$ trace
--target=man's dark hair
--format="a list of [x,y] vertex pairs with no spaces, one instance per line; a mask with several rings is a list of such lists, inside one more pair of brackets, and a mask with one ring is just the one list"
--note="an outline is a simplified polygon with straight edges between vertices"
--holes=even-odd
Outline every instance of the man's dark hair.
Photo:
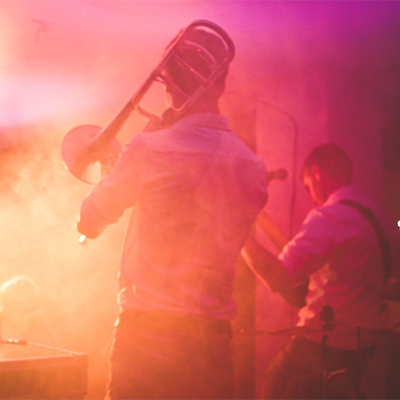
[[327,172],[329,176],[336,180],[342,180],[351,184],[352,179],[353,165],[350,159],[341,147],[333,143],[326,143],[315,147],[306,159],[301,170],[301,178],[310,173],[312,165],[317,166]]
[[[195,70],[205,77],[209,76],[212,71],[212,64],[219,63],[226,57],[228,51],[222,40],[214,34],[202,29],[196,29],[191,32],[191,36],[185,41],[185,45],[178,49],[177,55],[194,67]],[[174,83],[181,89],[190,96],[194,93],[201,83],[201,80],[197,78],[195,74],[191,73],[178,62],[174,58],[166,66],[165,70]],[[228,72],[228,68],[219,75],[214,84],[223,84]]]

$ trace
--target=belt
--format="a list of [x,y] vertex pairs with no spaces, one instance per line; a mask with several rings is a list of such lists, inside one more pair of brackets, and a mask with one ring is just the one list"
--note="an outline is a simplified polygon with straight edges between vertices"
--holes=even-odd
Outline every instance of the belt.
[[154,311],[149,311],[134,309],[124,309],[119,314],[114,326],[122,328],[132,328],[154,330],[189,332],[199,333],[199,335],[210,334],[223,334],[232,336],[232,332],[230,320],[222,319],[216,319],[201,315],[191,314],[178,315],[172,312],[160,310]]

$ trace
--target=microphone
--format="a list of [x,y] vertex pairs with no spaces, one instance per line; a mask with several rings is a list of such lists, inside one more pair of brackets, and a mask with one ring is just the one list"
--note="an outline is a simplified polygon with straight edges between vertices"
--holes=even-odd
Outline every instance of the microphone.
[[280,168],[280,169],[267,172],[267,180],[268,184],[271,180],[284,180],[286,179],[288,174],[286,169]]

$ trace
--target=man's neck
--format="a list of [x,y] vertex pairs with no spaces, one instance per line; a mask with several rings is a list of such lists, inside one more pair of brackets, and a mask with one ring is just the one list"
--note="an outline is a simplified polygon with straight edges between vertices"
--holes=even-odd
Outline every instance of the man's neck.
[[194,103],[185,113],[185,115],[193,114],[198,113],[215,113],[219,114],[220,113],[218,103],[217,101],[213,102],[205,101],[203,101],[200,99]]
[[340,183],[338,182],[331,182],[328,189],[326,191],[326,197],[324,203],[326,202],[329,197],[343,187],[348,185],[352,183],[351,182],[347,182],[341,181]]

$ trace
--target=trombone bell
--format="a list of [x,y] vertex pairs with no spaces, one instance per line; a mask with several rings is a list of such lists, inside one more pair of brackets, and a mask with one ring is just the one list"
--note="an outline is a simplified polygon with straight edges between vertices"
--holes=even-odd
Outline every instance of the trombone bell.
[[122,147],[118,140],[114,139],[106,146],[98,150],[96,144],[101,133],[101,127],[94,125],[82,125],[72,129],[64,138],[62,143],[61,152],[62,158],[67,168],[75,177],[84,182],[92,184],[98,182],[101,178],[109,173],[118,159],[122,151]]

